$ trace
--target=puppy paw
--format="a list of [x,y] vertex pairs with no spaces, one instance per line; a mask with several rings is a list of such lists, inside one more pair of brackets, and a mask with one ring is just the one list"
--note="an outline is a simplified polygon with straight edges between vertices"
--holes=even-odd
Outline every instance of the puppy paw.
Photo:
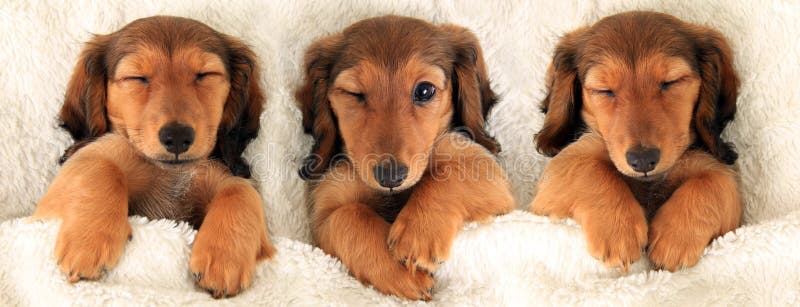
[[117,263],[131,234],[131,228],[127,221],[114,222],[104,225],[92,225],[85,223],[80,223],[64,221],[62,225],[56,240],[55,253],[59,268],[67,275],[67,279],[71,284],[82,279],[92,280],[100,278],[103,272],[114,267]]
[[648,256],[656,269],[665,269],[671,271],[675,271],[679,269],[691,267],[697,263],[711,239],[709,235],[694,231],[691,227],[672,225],[662,220],[655,220],[651,225],[649,233],[649,241]]
[[434,283],[434,279],[431,273],[422,269],[411,271],[392,262],[393,268],[390,272],[372,280],[361,280],[363,283],[372,284],[375,289],[385,294],[395,295],[401,297],[412,300],[417,300],[428,301],[432,299],[432,294]]
[[597,215],[589,216],[582,224],[586,238],[589,252],[593,257],[602,261],[606,266],[613,267],[619,267],[622,272],[627,272],[631,264],[641,258],[643,250],[647,243],[648,228],[646,219],[643,214],[638,214],[634,211],[629,214],[618,214],[611,219],[605,219]]
[[258,242],[250,242],[242,238],[237,238],[238,242],[232,242],[232,239],[201,229],[196,238],[190,260],[190,269],[194,276],[199,287],[206,290],[216,299],[234,296],[252,284],[255,266],[257,260],[270,257],[275,254],[275,249],[265,237]]
[[449,258],[450,250],[458,229],[457,225],[445,218],[437,223],[432,222],[428,217],[405,215],[401,213],[391,226],[387,242],[391,255],[398,261],[412,271],[419,269],[430,272],[435,271],[438,266]]

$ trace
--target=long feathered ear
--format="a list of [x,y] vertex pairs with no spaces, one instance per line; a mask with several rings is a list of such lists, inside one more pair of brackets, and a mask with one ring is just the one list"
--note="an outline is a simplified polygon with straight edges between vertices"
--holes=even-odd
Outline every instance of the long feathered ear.
[[454,114],[452,128],[466,128],[468,132],[475,141],[493,153],[501,151],[499,143],[486,131],[485,125],[488,113],[498,100],[491,88],[480,44],[476,36],[470,31],[462,27],[451,25],[444,25],[440,27],[448,37],[454,52],[454,72],[452,77]]
[[696,35],[697,55],[702,82],[694,119],[694,124],[698,137],[697,145],[705,149],[721,161],[727,164],[733,164],[738,157],[731,143],[725,142],[721,139],[721,134],[727,125],[733,118],[736,111],[736,103],[740,82],[733,67],[733,61],[729,44],[719,31],[697,26]]
[[334,115],[327,97],[331,71],[341,49],[343,38],[341,34],[337,34],[317,40],[307,50],[304,59],[305,80],[303,85],[296,93],[296,97],[303,116],[303,126],[306,133],[312,135],[315,142],[310,154],[306,157],[299,172],[300,177],[306,180],[319,178],[328,168],[334,157],[341,152],[341,143]]
[[[110,39],[110,35],[98,35],[85,45],[68,84],[63,104],[58,116],[62,128],[68,131],[74,140],[79,144],[84,144],[106,133],[110,129],[105,109],[106,105],[106,97],[107,69],[105,61],[105,55]],[[61,159],[62,164],[77,148],[69,147]]]
[[216,146],[210,157],[219,159],[228,166],[233,175],[247,178],[251,176],[250,168],[242,155],[248,144],[257,136],[260,126],[260,116],[262,112],[264,103],[264,96],[259,83],[259,69],[256,56],[249,47],[237,39],[226,35],[221,35],[226,42],[227,54],[227,65],[230,81],[230,92],[224,107],[222,118],[218,131]]
[[563,36],[556,47],[553,59],[548,69],[546,79],[546,95],[539,106],[545,117],[543,127],[535,136],[536,145],[539,152],[548,156],[554,156],[566,146],[576,140],[582,132],[584,124],[581,118],[580,110],[582,106],[582,90],[577,70],[576,55],[578,46],[585,29],[579,29]]

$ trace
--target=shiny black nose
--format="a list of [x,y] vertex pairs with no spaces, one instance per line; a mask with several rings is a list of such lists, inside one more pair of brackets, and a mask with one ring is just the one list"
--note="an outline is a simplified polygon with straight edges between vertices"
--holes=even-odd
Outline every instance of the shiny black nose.
[[656,148],[651,148],[640,146],[636,146],[628,151],[626,154],[627,163],[634,171],[645,173],[653,170],[658,163],[660,159],[660,150]]
[[187,151],[192,144],[195,136],[194,129],[188,126],[176,122],[172,122],[163,126],[159,132],[159,140],[166,150],[177,155]]
[[400,186],[406,178],[408,174],[408,167],[398,162],[393,157],[382,161],[373,168],[375,179],[382,186],[388,188],[394,188]]

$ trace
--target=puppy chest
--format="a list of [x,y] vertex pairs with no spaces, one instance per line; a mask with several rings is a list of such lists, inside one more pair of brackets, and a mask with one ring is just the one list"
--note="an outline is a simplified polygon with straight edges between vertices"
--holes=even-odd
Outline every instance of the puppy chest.
[[642,181],[630,178],[625,178],[625,180],[632,193],[643,209],[647,220],[650,221],[658,210],[669,198],[675,190],[675,186],[662,179],[651,181]]
[[129,215],[137,215],[144,216],[150,219],[169,219],[183,221],[189,221],[192,217],[192,206],[189,202],[187,197],[190,190],[194,173],[193,171],[165,171],[156,173],[149,187],[137,195],[131,195],[129,202]]

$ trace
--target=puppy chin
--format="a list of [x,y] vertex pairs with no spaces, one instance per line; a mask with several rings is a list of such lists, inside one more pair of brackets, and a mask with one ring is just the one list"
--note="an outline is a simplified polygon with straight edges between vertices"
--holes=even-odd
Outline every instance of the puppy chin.
[[168,168],[168,169],[185,167],[193,165],[201,159],[190,155],[186,155],[182,154],[177,156],[173,154],[162,154],[164,153],[152,156],[148,155],[147,160],[157,165],[162,168]]
[[420,180],[421,176],[417,177],[408,179],[402,183],[399,187],[390,188],[384,187],[377,183],[374,179],[370,178],[365,181],[369,187],[383,194],[397,194],[407,190],[415,186]]
[[615,166],[620,173],[625,176],[631,179],[644,182],[648,182],[657,181],[663,178],[665,171],[662,169],[656,169],[650,172],[644,173],[634,171],[630,169],[623,169],[615,164]]

